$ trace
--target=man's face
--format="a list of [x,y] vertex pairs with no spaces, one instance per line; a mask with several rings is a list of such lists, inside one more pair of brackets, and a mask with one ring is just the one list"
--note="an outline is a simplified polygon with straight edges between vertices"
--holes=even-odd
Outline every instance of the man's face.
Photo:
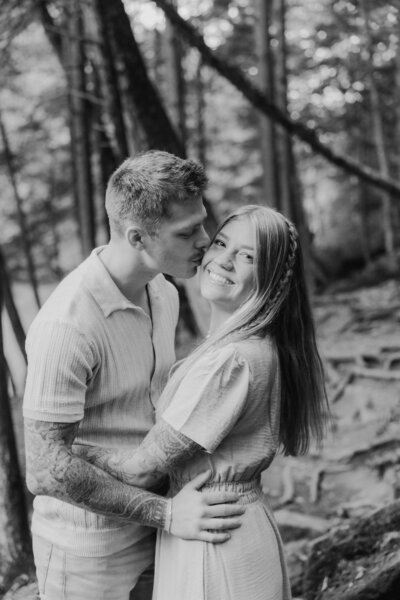
[[147,254],[150,259],[150,265],[154,270],[174,277],[189,278],[195,275],[197,268],[200,264],[205,251],[209,244],[210,240],[204,228],[204,222],[207,215],[201,197],[182,204],[173,204],[170,209],[170,215],[168,219],[162,220],[155,236],[147,238],[146,247]]

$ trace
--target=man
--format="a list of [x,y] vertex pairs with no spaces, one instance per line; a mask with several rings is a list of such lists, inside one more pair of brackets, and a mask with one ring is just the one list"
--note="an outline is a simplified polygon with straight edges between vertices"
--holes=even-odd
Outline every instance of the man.
[[[227,530],[237,527],[242,508],[233,504],[238,496],[225,493],[212,501],[198,491],[208,476],[201,476],[182,490],[171,504],[161,495],[126,485],[71,452],[73,443],[106,447],[137,447],[154,422],[154,412],[174,356],[174,333],[178,315],[177,291],[160,273],[186,278],[194,275],[209,241],[203,225],[206,214],[202,201],[205,178],[202,168],[192,161],[181,159],[164,152],[153,151],[125,161],[110,178],[106,194],[106,208],[110,224],[111,238],[107,246],[97,249],[60,284],[34,320],[27,337],[28,371],[24,405],[28,488],[36,495],[32,522],[33,544],[41,597],[47,600],[100,600],[127,600],[142,574],[151,571],[154,555],[154,530],[148,527],[167,528],[182,537],[220,542],[229,538]],[[142,597],[151,598],[148,584]]]

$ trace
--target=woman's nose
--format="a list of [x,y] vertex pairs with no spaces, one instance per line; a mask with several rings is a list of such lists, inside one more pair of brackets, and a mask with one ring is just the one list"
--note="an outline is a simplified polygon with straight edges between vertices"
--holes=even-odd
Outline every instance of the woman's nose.
[[227,252],[220,253],[216,258],[215,261],[218,265],[226,270],[231,271],[233,268],[233,261],[231,253]]

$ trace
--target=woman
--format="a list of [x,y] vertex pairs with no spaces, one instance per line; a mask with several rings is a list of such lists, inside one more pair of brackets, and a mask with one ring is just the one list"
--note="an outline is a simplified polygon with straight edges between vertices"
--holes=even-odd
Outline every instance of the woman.
[[272,514],[260,489],[260,474],[268,467],[279,447],[286,454],[295,455],[305,453],[313,436],[320,442],[323,432],[324,415],[327,411],[322,368],[315,341],[314,329],[306,291],[300,247],[295,228],[286,218],[272,209],[251,204],[236,211],[223,222],[204,257],[200,270],[201,293],[211,304],[210,334],[191,356],[176,367],[160,400],[157,423],[136,451],[105,451],[91,455],[94,462],[114,475],[134,485],[149,486],[165,473],[170,475],[172,496],[188,481],[208,469],[212,475],[202,491],[209,493],[220,488],[237,491],[246,507],[241,527],[234,531],[230,540],[223,544],[184,540],[174,536],[173,497],[170,501],[168,531],[159,532],[153,600],[286,600],[291,597],[281,540]]

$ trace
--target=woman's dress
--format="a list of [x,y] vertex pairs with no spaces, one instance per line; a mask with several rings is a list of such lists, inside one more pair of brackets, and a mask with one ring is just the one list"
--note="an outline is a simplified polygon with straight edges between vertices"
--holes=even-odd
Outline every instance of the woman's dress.
[[173,495],[188,481],[208,469],[212,472],[210,482],[202,490],[209,493],[223,489],[238,491],[240,500],[246,507],[240,528],[232,531],[231,539],[221,544],[182,540],[165,532],[159,532],[156,554],[156,570],[153,600],[289,600],[291,596],[282,544],[274,518],[260,487],[260,475],[271,463],[278,445],[280,401],[280,377],[278,355],[273,341],[269,338],[262,340],[253,338],[248,340],[231,343],[221,348],[208,351],[186,375],[169,405],[161,397],[158,415],[171,426],[196,442],[205,449],[173,473],[171,489]]

